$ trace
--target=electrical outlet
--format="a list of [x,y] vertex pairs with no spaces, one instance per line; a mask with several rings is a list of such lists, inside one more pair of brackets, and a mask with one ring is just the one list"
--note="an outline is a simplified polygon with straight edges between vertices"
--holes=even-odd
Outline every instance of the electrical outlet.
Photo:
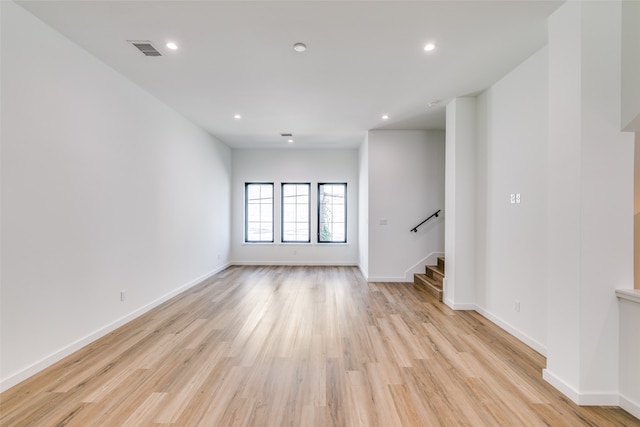
[[126,294],[126,290],[124,290],[120,292],[120,300],[122,301],[126,301],[127,296]]
[[520,193],[516,193],[515,196],[515,203],[519,204],[520,202],[521,204],[521,197]]
[[510,193],[510,203],[512,204],[516,203],[516,196],[513,192],[511,195]]

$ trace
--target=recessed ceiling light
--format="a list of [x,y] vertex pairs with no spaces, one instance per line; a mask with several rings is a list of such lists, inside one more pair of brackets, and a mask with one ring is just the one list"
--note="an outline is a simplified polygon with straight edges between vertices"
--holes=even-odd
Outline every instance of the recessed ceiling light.
[[173,42],[168,42],[167,44],[166,42],[166,47],[172,50],[177,50],[178,48],[178,46]]
[[302,52],[306,51],[307,48],[305,44],[300,42],[296,42],[293,47],[296,52]]
[[292,143],[294,142],[293,139],[288,139],[288,141],[287,142],[291,144]]
[[385,115],[382,116],[383,121],[384,120],[388,120],[389,118],[389,116],[385,114]]
[[424,47],[424,50],[428,52],[433,51],[435,48],[436,47],[435,44],[430,42],[431,43],[427,43]]
[[241,119],[241,115],[239,114],[235,114],[234,117],[234,119]]
[[428,106],[431,107],[433,107],[437,105],[442,101],[439,100],[436,100],[428,102]]

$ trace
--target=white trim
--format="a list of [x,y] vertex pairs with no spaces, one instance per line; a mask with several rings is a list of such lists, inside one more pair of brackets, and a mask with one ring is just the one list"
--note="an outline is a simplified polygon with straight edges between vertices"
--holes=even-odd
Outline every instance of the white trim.
[[579,394],[579,400],[578,404],[582,406],[619,406],[619,394]]
[[447,298],[444,298],[443,301],[448,307],[454,310],[471,310],[476,311],[477,306],[473,303],[456,303],[451,300]]
[[402,282],[414,282],[414,273],[425,273],[425,265],[437,265],[437,257],[444,257],[444,252],[433,252],[428,255],[424,257],[417,262],[415,264],[405,271],[405,280]]
[[546,346],[532,338],[518,329],[512,326],[507,322],[478,306],[476,306],[475,310],[484,317],[521,341],[542,355],[546,357]]
[[363,264],[358,264],[358,267],[361,273],[365,279],[365,281],[369,282],[368,276],[368,272],[366,271],[362,265]]
[[545,368],[542,373],[542,378],[558,390],[575,403],[579,405],[579,393],[574,389],[554,374]]
[[640,419],[640,403],[634,401],[628,398],[621,394],[619,396],[619,406],[623,409],[628,412],[636,418]]
[[368,277],[367,280],[369,282],[386,282],[405,283],[409,283],[414,281],[413,279],[409,280],[408,280],[404,277],[387,277],[381,276],[377,277],[373,276],[375,277]]
[[552,373],[547,369],[543,369],[543,379],[554,387],[570,399],[575,403],[581,406],[619,406],[621,398],[618,394],[604,393],[600,394],[590,393],[581,393]]
[[355,262],[340,262],[328,261],[324,262],[308,261],[235,261],[230,263],[230,265],[235,266],[343,266],[358,267],[358,264]]
[[185,284],[128,314],[79,339],[47,356],[16,373],[0,381],[0,392],[5,391],[66,357],[129,322],[177,295],[198,284],[229,267],[232,264],[225,264]]
[[616,289],[616,296],[621,299],[623,299],[640,304],[640,290],[634,289]]

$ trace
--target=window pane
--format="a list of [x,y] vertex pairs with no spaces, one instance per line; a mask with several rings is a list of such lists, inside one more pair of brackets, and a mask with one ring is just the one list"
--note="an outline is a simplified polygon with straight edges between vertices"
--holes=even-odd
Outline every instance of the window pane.
[[259,240],[260,233],[259,224],[252,223],[248,225],[247,236],[247,240],[251,240],[255,241]]
[[245,241],[250,242],[273,242],[273,183],[245,183]]
[[261,222],[271,222],[272,207],[271,204],[261,204],[260,207],[260,218]]
[[282,183],[282,242],[310,242],[309,225],[309,200],[310,184],[306,183],[298,184]]
[[307,223],[309,222],[309,211],[308,204],[303,204],[305,205],[298,205],[297,208],[296,217],[298,222],[302,222]]
[[288,223],[284,223],[286,224],[283,224],[283,241],[288,241],[295,240],[296,232],[295,228],[295,224]]
[[338,184],[319,184],[318,189],[318,215],[319,219],[318,228],[318,240],[320,243],[325,242],[337,242],[342,243],[346,242],[346,183]]
[[255,222],[260,220],[260,206],[257,204],[250,204],[247,208],[247,220],[251,222]]
[[289,185],[283,185],[282,188],[282,193],[283,197],[289,197],[295,195],[296,191],[296,190],[295,186]]
[[335,204],[332,209],[333,221],[335,223],[344,223],[345,220],[344,216],[345,212],[344,207],[342,204],[338,205],[339,204]]

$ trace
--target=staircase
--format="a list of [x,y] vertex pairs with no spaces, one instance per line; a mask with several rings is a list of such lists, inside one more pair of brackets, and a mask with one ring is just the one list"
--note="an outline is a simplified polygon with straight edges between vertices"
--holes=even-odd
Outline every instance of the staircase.
[[443,297],[443,283],[445,268],[445,259],[442,257],[437,257],[437,265],[426,266],[426,274],[414,274],[414,283],[424,289],[439,301],[442,301]]

